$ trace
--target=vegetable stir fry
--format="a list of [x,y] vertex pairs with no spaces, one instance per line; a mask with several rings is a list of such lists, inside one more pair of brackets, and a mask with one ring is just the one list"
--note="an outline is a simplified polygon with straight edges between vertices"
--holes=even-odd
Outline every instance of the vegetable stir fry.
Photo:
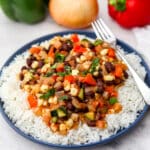
[[87,39],[80,39],[77,34],[73,34],[67,38],[58,36],[53,38],[50,42],[50,46],[47,49],[41,46],[34,46],[29,49],[30,54],[26,61],[26,66],[23,66],[19,74],[20,88],[28,93],[27,99],[30,107],[36,115],[42,117],[43,121],[49,126],[52,131],[64,135],[66,135],[70,129],[78,128],[79,123],[86,123],[88,126],[95,127],[102,129],[107,128],[107,123],[105,119],[106,115],[114,113],[118,113],[122,110],[122,106],[118,100],[118,88],[123,85],[124,81],[128,78],[127,69],[126,65],[120,60],[116,57],[115,50],[109,44],[105,42],[100,40],[96,40],[92,42]]

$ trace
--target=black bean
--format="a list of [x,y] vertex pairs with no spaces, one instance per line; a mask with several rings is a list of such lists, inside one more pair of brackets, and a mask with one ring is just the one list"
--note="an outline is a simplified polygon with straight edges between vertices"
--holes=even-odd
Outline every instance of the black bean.
[[87,121],[87,125],[91,127],[95,127],[96,125],[96,121],[88,120]]
[[37,60],[35,59],[37,58],[32,55],[30,55],[30,59],[33,60]]
[[126,78],[127,80],[128,76],[128,73],[125,71],[123,71],[125,79]]
[[114,71],[115,67],[114,66],[111,62],[106,62],[105,65],[106,71],[109,73],[113,71]]
[[70,40],[66,40],[68,41],[63,42],[61,48],[60,46],[60,50],[70,51],[73,47],[73,45],[71,41]]
[[38,68],[42,68],[44,64],[45,63],[41,60],[39,61],[38,62]]
[[24,78],[24,76],[21,72],[19,75],[19,79],[22,81]]
[[123,80],[119,78],[116,78],[114,81],[115,86],[116,85],[120,84]]
[[96,120],[100,120],[101,118],[101,114],[98,110],[98,112],[96,112],[95,118]]
[[113,81],[105,81],[105,84],[110,85],[111,85],[115,84],[115,80],[111,80]]
[[102,80],[98,79],[97,82],[97,87],[98,85],[97,92],[99,93],[103,93],[104,91],[104,84]]
[[67,102],[66,106],[68,110],[73,111],[75,109],[71,102]]
[[26,70],[29,69],[25,66],[24,66],[20,69],[22,70]]
[[89,42],[88,46],[90,49],[94,49],[95,46],[93,46],[95,45]]
[[31,67],[33,60],[29,58],[26,60],[27,65],[30,67]]

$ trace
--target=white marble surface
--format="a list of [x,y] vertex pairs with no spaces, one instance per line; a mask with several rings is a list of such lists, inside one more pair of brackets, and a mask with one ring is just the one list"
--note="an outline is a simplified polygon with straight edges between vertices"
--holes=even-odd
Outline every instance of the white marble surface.
[[[11,54],[20,47],[31,40],[32,40],[43,35],[56,32],[68,30],[68,29],[60,26],[54,23],[48,15],[44,22],[34,25],[28,25],[20,23],[13,22],[6,18],[0,10],[0,66],[3,66],[2,65]],[[85,149],[90,150],[90,149],[97,150],[138,150],[149,150],[150,148],[150,111],[148,111],[143,120],[131,131],[125,135],[119,138],[115,141],[112,143],[108,144],[104,146],[99,146],[88,148]],[[42,150],[49,150],[51,149],[34,143],[28,140],[17,134],[14,130],[10,128],[6,122],[4,120],[0,114],[0,149],[3,150]],[[107,9],[107,2],[103,0],[99,0],[100,4],[100,15],[111,28],[117,37],[128,43],[135,48],[137,48],[137,42],[135,37],[132,31],[131,30],[127,30],[122,28],[118,25],[108,16]],[[91,30],[91,28],[87,28],[89,29],[84,29],[87,30]]]

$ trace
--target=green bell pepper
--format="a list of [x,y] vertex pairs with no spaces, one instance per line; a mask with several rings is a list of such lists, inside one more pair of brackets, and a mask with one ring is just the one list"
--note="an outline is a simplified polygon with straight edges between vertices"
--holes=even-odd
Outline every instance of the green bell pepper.
[[19,21],[32,24],[40,21],[43,19],[44,19],[46,12],[46,6],[44,1],[42,0],[0,0],[0,4],[2,9],[7,16],[11,19],[17,21]]

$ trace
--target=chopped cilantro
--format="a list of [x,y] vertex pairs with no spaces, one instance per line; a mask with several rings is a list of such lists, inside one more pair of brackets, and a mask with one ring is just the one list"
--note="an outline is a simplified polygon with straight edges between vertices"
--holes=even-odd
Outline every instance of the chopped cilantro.
[[45,77],[49,77],[53,75],[53,72],[47,72],[45,75]]
[[68,100],[69,97],[66,95],[64,95],[60,97],[59,96],[58,100]]
[[50,89],[47,93],[45,93],[39,97],[42,99],[46,99],[45,100],[49,99],[49,97],[54,95],[55,93],[55,89],[54,88]]
[[58,62],[64,62],[65,58],[65,56],[63,54],[57,53],[55,55],[55,61]]
[[98,67],[99,61],[101,59],[97,58],[94,58],[96,59],[93,59],[90,69],[90,73],[94,73],[96,69],[97,65]]

